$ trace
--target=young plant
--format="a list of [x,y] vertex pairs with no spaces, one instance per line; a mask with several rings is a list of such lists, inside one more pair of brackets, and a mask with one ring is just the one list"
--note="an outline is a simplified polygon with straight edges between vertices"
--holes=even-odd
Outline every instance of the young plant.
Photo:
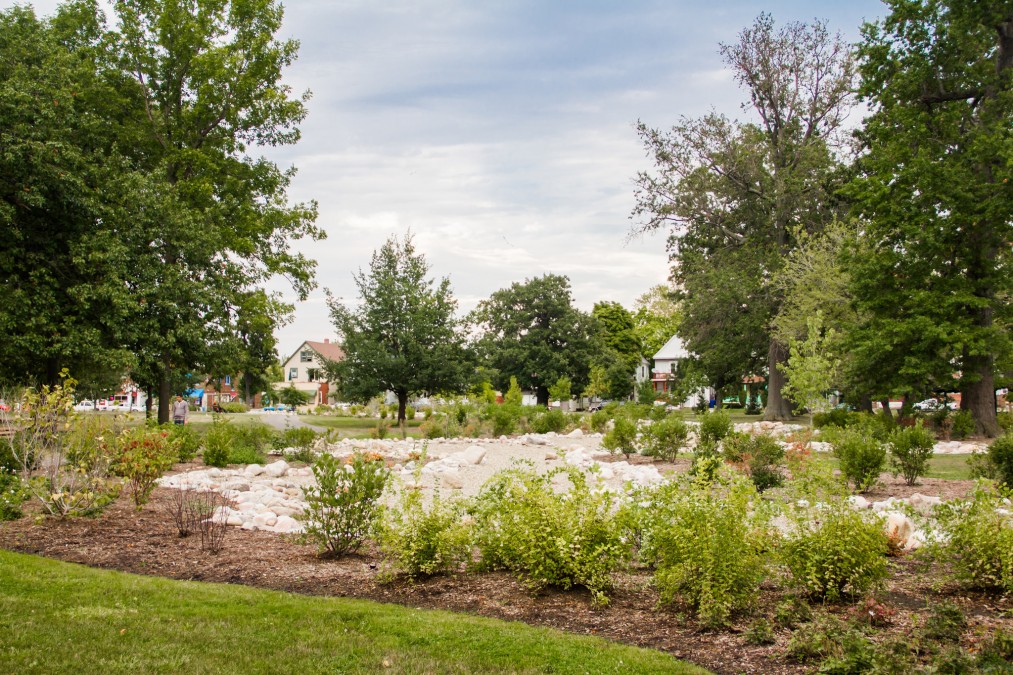
[[890,442],[890,459],[895,476],[899,474],[903,475],[908,485],[914,485],[918,478],[924,474],[929,460],[933,452],[935,441],[934,435],[922,425],[922,421],[918,420],[915,426],[899,428],[892,434]]
[[994,441],[988,448],[987,455],[987,463],[990,469],[990,473],[994,475],[997,480],[1009,487],[1013,487],[1013,434],[1008,433]]
[[128,490],[139,511],[148,500],[156,482],[170,468],[179,455],[178,449],[172,442],[169,431],[162,429],[150,429],[142,427],[124,431],[114,440],[115,457],[112,471],[126,479]]
[[1008,499],[1012,493],[986,481],[979,481],[968,498],[944,503],[935,511],[944,537],[933,545],[938,554],[951,562],[957,578],[969,586],[986,590],[1008,592],[1013,591],[1013,526],[1008,515]]
[[852,483],[858,492],[865,492],[877,483],[886,463],[886,446],[874,437],[863,434],[861,430],[851,428],[840,432],[832,442],[834,454],[839,460],[841,473]]
[[463,508],[460,502],[444,500],[437,491],[427,507],[423,502],[423,496],[419,490],[402,490],[398,505],[394,508],[387,510],[377,533],[377,541],[385,558],[392,566],[393,572],[406,576],[409,580],[454,571],[470,558],[472,548],[470,528],[462,520]]
[[637,422],[626,415],[617,415],[613,421],[613,428],[602,438],[602,447],[606,448],[611,453],[621,452],[627,459],[637,451]]
[[733,427],[730,415],[725,410],[718,410],[702,416],[699,426],[699,440],[704,443],[711,442],[717,443],[726,437],[732,431]]
[[659,421],[655,422],[646,428],[643,434],[645,443],[645,454],[669,461],[675,460],[680,450],[685,446],[688,435],[688,427],[678,416],[669,415]]
[[305,536],[316,543],[323,553],[334,556],[356,551],[372,532],[381,509],[380,500],[390,478],[390,472],[382,463],[357,452],[353,455],[349,464],[345,464],[326,452],[318,458],[312,469],[317,484],[303,488],[307,504]]

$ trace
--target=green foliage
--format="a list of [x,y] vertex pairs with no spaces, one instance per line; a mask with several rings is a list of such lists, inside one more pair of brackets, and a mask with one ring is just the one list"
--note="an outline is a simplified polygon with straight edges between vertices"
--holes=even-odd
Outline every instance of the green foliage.
[[309,427],[290,427],[281,432],[278,436],[278,441],[276,445],[279,449],[287,447],[301,449],[309,449],[320,436],[315,430]]
[[215,419],[210,427],[203,436],[203,445],[202,460],[206,466],[222,468],[228,465],[233,439],[230,425],[220,419]]
[[799,506],[792,514],[795,530],[786,539],[781,549],[783,560],[791,575],[793,585],[810,596],[835,602],[846,595],[857,596],[873,587],[884,579],[887,571],[886,558],[888,540],[879,519],[851,509],[845,501],[839,501],[817,507]]
[[419,428],[421,436],[426,439],[445,438],[455,438],[461,436],[461,428],[454,417],[445,413],[434,413],[431,417],[423,421]]
[[565,429],[567,422],[566,415],[561,411],[557,409],[540,412],[529,421],[532,431],[538,433],[561,432]]
[[177,425],[173,424],[165,427],[169,432],[173,442],[178,452],[178,461],[186,463],[192,461],[196,456],[201,446],[202,441],[201,436],[191,425]]
[[808,410],[811,424],[815,413],[824,411],[830,408],[826,395],[835,383],[840,365],[840,361],[832,351],[837,332],[832,328],[824,330],[823,314],[820,309],[816,314],[807,318],[807,332],[804,340],[797,340],[793,338],[789,341],[789,357],[786,363],[778,364],[778,368],[786,375],[787,381],[782,391],[791,400],[795,403],[795,413]]
[[0,468],[0,522],[20,519],[23,515],[22,504],[30,498],[29,492],[23,484],[19,475]]
[[628,458],[636,452],[638,433],[636,420],[624,414],[616,416],[613,421],[613,427],[604,436],[602,440],[602,446],[613,454],[620,452]]
[[672,480],[649,492],[640,554],[643,561],[655,567],[655,583],[659,589],[661,604],[682,601],[697,611],[701,621],[713,626],[727,625],[733,612],[749,606],[755,596],[754,592],[766,573],[767,563],[764,552],[767,542],[765,510],[758,508],[759,498],[752,484],[740,476],[725,472],[713,483],[698,479]]
[[561,376],[553,386],[549,387],[549,396],[550,400],[556,400],[560,401],[562,405],[566,405],[571,399],[572,382],[567,376]]
[[866,491],[876,484],[885,466],[887,454],[886,445],[873,437],[864,435],[860,430],[848,429],[840,433],[831,441],[834,454],[839,460],[841,473],[860,492]]
[[708,414],[702,416],[700,420],[698,435],[701,442],[718,442],[725,438],[733,429],[733,424],[730,416],[725,410],[716,410]]
[[841,654],[845,637],[848,631],[841,621],[830,615],[823,615],[817,620],[803,626],[793,633],[787,648],[787,654],[790,659],[803,663],[819,662]]
[[669,415],[661,420],[655,422],[647,427],[642,434],[644,441],[644,454],[651,456],[658,457],[667,461],[673,461],[677,456],[679,451],[685,447],[688,434],[688,426],[676,415]]
[[761,617],[755,621],[742,635],[747,644],[759,646],[774,644],[776,641],[770,621]]
[[112,468],[116,474],[126,479],[128,489],[139,511],[148,500],[157,480],[170,468],[179,455],[179,450],[174,444],[169,431],[164,429],[150,429],[142,427],[123,431],[113,442],[115,458]]
[[979,481],[969,498],[947,502],[936,508],[936,516],[945,537],[933,545],[936,552],[951,563],[958,579],[964,583],[976,588],[1006,592],[1013,590],[1013,526],[1007,514],[1008,504],[1003,501],[1011,494],[986,481]]
[[816,412],[812,417],[812,427],[818,429],[829,427],[846,428],[858,424],[863,417],[863,413],[848,410],[844,408],[835,408],[831,410],[822,412]]
[[654,402],[658,395],[654,388],[653,383],[645,380],[636,385],[636,401],[642,405],[653,405]]
[[302,391],[296,388],[294,384],[289,384],[289,386],[281,390],[278,394],[278,400],[282,403],[291,408],[296,408],[306,404],[314,397],[311,393]]
[[504,396],[504,404],[518,408],[522,405],[523,399],[523,393],[515,376],[511,376],[509,382],[509,386],[505,395]]
[[603,409],[593,412],[590,416],[590,422],[592,431],[602,433],[606,431],[609,422],[612,418],[608,411]]
[[966,629],[968,624],[967,620],[959,606],[951,602],[945,601],[938,604],[930,605],[929,614],[921,629],[922,635],[930,640],[959,642],[961,636]]
[[975,429],[975,421],[971,412],[967,410],[958,410],[951,415],[950,432],[952,436],[958,439],[963,439],[972,434]]
[[307,504],[305,534],[307,539],[316,543],[321,551],[328,555],[340,555],[357,550],[372,532],[382,509],[380,501],[391,474],[381,461],[356,452],[348,465],[326,453],[320,456],[312,468],[316,484],[303,488]]
[[[619,520],[615,514],[615,498],[608,492],[595,490],[583,473],[575,469],[558,469],[539,475],[532,467],[518,466],[498,473],[488,480],[468,508],[475,519],[476,544],[481,554],[481,567],[487,569],[504,569],[514,572],[525,584],[534,589],[550,586],[565,588],[580,585],[590,590],[595,605],[607,604],[613,574],[629,556],[630,545],[624,541]],[[569,489],[561,494],[553,488],[553,478],[564,475],[569,481]]]
[[574,391],[583,391],[586,386],[595,346],[592,339],[594,321],[590,316],[574,307],[569,279],[564,276],[549,274],[519,282],[494,292],[488,299],[480,302],[470,318],[481,335],[475,346],[478,356],[500,375],[496,385],[503,387],[512,376],[523,389],[535,391],[538,405],[547,406],[550,386],[564,376],[571,378]]
[[1013,487],[1013,434],[1008,433],[989,444],[987,454],[987,461],[995,475],[995,478],[1008,487]]
[[489,409],[489,415],[493,423],[492,432],[493,436],[496,437],[513,434],[516,429],[521,415],[521,411],[519,406],[504,404],[500,405],[492,404]]
[[734,432],[725,437],[722,450],[725,460],[745,468],[757,490],[761,492],[767,489],[780,486],[784,478],[781,467],[785,454],[784,448],[773,438],[764,434],[751,435]]
[[471,529],[462,521],[463,509],[461,502],[443,500],[437,491],[428,505],[424,505],[421,491],[404,489],[401,494],[397,507],[386,510],[377,534],[377,541],[385,558],[393,567],[393,571],[412,580],[446,572],[453,572],[470,559],[472,550]]
[[934,435],[923,426],[920,419],[915,426],[896,429],[890,439],[890,459],[895,475],[902,474],[908,485],[914,485],[918,478],[924,474],[929,460],[933,452],[935,441]]
[[221,406],[225,413],[245,413],[249,411],[249,407],[241,401],[230,401]]

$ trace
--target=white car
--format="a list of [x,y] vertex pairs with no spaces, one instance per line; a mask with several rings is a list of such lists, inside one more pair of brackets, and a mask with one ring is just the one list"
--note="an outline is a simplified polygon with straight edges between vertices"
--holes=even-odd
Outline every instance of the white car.
[[942,409],[949,406],[946,406],[936,399],[928,399],[914,404],[913,407],[916,411],[930,412]]
[[107,411],[112,410],[112,406],[111,402],[105,399],[95,401],[95,409],[101,411]]
[[94,411],[96,408],[96,404],[92,401],[88,400],[84,400],[74,405],[74,410],[79,411]]

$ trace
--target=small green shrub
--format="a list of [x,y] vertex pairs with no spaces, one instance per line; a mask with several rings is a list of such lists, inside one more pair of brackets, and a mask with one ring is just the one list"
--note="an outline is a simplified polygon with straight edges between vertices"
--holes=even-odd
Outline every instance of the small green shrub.
[[945,536],[942,541],[934,544],[938,554],[951,562],[957,578],[969,586],[990,590],[1013,591],[1013,525],[1005,511],[1010,507],[1003,501],[1010,496],[1008,492],[988,482],[979,481],[968,498],[944,503],[936,509],[937,519]]
[[385,439],[389,435],[390,423],[386,420],[385,415],[382,415],[375,427],[371,430],[370,435],[372,438],[381,439]]
[[843,622],[829,615],[823,615],[815,621],[806,624],[793,632],[787,648],[787,654],[790,659],[803,663],[821,662],[827,659],[838,657],[843,653],[844,638],[848,632]]
[[128,489],[139,511],[148,500],[156,482],[171,466],[178,457],[178,449],[173,445],[169,430],[140,427],[124,431],[114,441],[115,460],[112,467],[115,474],[126,479]]
[[861,430],[849,429],[840,433],[832,442],[833,451],[840,463],[841,472],[847,480],[854,484],[856,490],[862,492],[866,491],[876,484],[885,465],[887,453],[886,446],[874,437],[863,434]]
[[922,626],[921,632],[924,637],[931,640],[959,642],[961,636],[968,626],[967,620],[958,605],[945,601],[929,607],[929,615]]
[[314,429],[307,427],[290,427],[281,432],[278,436],[278,445],[283,448],[309,449],[320,435]]
[[796,596],[790,596],[778,604],[775,610],[775,620],[778,625],[790,629],[812,620],[812,610],[809,604],[802,597]]
[[1006,433],[1013,432],[1013,413],[1004,411],[997,413],[997,421],[1000,426]]
[[857,596],[875,586],[887,575],[886,558],[888,539],[878,518],[871,518],[860,512],[852,510],[844,501],[817,507],[800,507],[794,514],[795,532],[787,537],[781,549],[783,560],[791,575],[793,585],[809,596],[834,602],[846,595]]
[[712,626],[726,625],[734,611],[748,607],[755,597],[755,590],[767,572],[767,559],[763,552],[768,542],[765,511],[755,507],[759,500],[754,486],[739,474],[726,470],[715,483],[685,478],[664,484],[649,493],[640,551],[642,561],[655,567],[655,579],[662,605],[681,601],[696,610],[701,621]]
[[496,437],[513,434],[516,429],[518,421],[520,417],[520,409],[516,407],[503,404],[492,404],[488,407],[490,411],[489,416],[492,421],[493,435]]
[[5,521],[17,520],[23,516],[22,504],[29,499],[29,494],[22,482],[20,476],[15,473],[0,468],[0,522]]
[[637,422],[626,415],[618,415],[613,421],[613,428],[605,434],[602,440],[602,446],[613,454],[620,452],[628,458],[637,451]]
[[178,456],[178,460],[185,463],[190,462],[195,458],[200,448],[202,439],[200,434],[190,425],[171,425],[167,427],[177,450]]
[[761,491],[780,486],[784,479],[782,465],[785,455],[785,449],[773,438],[764,434],[753,435],[733,432],[723,440],[722,453],[726,461],[740,466],[747,472],[757,489]]
[[676,459],[679,451],[685,446],[688,435],[688,427],[682,419],[674,415],[669,415],[659,421],[655,422],[646,428],[643,434],[645,447],[644,454],[660,458],[669,461]]
[[429,418],[423,421],[419,428],[421,436],[426,439],[445,438],[455,438],[461,436],[461,428],[457,423],[455,418],[445,413],[435,413]]
[[[468,507],[475,520],[475,543],[481,553],[480,569],[508,569],[532,589],[554,586],[566,589],[578,585],[588,588],[596,605],[607,604],[614,573],[629,557],[630,545],[624,538],[620,520],[615,513],[614,497],[608,492],[594,490],[583,473],[576,469],[558,469],[539,475],[533,467],[521,465],[498,473],[489,479]],[[556,492],[552,479],[561,475],[568,479],[571,487],[564,493]]]
[[566,425],[566,416],[561,410],[549,410],[541,413],[534,417],[531,421],[531,427],[533,431],[537,433],[562,432]]
[[899,474],[903,475],[908,485],[914,485],[918,478],[924,474],[929,460],[933,452],[935,441],[934,435],[922,425],[921,419],[915,426],[897,429],[892,435],[890,441],[890,459],[895,476]]
[[203,439],[203,451],[202,458],[205,465],[213,467],[223,468],[228,465],[233,443],[233,435],[229,424],[217,418],[205,433]]
[[248,445],[234,445],[230,448],[227,463],[233,465],[265,464],[266,460],[266,455],[262,452]]
[[975,430],[975,422],[972,413],[968,410],[958,410],[952,415],[951,434],[954,438],[963,439],[972,434]]
[[831,427],[846,428],[859,423],[863,414],[850,411],[844,408],[836,408],[829,411],[813,413],[813,427],[819,429],[827,427]]
[[992,472],[997,480],[1009,487],[1013,487],[1013,434],[1008,433],[992,442],[987,451],[988,462],[993,468]]
[[[232,444],[233,448],[230,455],[238,453],[243,456],[255,455],[263,459],[265,453],[273,448],[277,434],[274,428],[262,422],[256,422],[251,424],[229,425],[233,435]],[[243,462],[230,459],[230,463],[254,463],[252,462]]]
[[249,407],[244,403],[240,401],[232,401],[222,405],[222,410],[227,413],[245,413],[249,411]]
[[699,427],[699,437],[702,442],[711,441],[718,442],[725,438],[734,428],[730,416],[725,410],[717,410],[713,412],[702,416]]
[[606,430],[611,417],[606,410],[602,409],[592,413],[590,417],[591,430],[598,433],[604,433]]
[[667,417],[668,413],[663,405],[652,405],[648,411],[646,417],[649,421],[656,422],[661,421]]
[[376,538],[385,558],[393,568],[392,572],[404,575],[410,579],[454,571],[470,558],[472,545],[470,528],[462,522],[463,508],[459,502],[443,500],[437,491],[427,508],[424,504],[421,492],[417,490],[402,490],[398,506],[387,510]]
[[390,478],[390,472],[382,462],[356,452],[348,465],[329,454],[321,454],[312,469],[317,484],[303,488],[307,504],[305,537],[317,544],[322,553],[333,556],[356,551],[371,533],[382,508],[380,500]]
[[747,644],[759,646],[774,644],[776,641],[770,621],[764,618],[759,618],[744,632],[743,636]]
[[414,420],[416,416],[416,409],[412,406],[407,406],[405,413],[406,420]]

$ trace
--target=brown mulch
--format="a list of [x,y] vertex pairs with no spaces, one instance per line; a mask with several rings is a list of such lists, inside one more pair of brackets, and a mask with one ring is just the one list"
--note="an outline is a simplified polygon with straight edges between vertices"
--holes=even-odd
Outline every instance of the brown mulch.
[[[789,662],[784,655],[791,633],[775,628],[776,644],[768,646],[750,646],[742,635],[760,615],[770,619],[784,592],[773,583],[757,590],[758,611],[737,621],[729,630],[708,631],[679,610],[657,608],[658,595],[646,570],[620,574],[608,608],[594,609],[586,590],[546,591],[534,596],[512,576],[504,573],[464,574],[432,578],[411,584],[403,582],[383,584],[378,581],[380,557],[372,550],[334,560],[319,558],[314,548],[290,536],[229,528],[224,550],[215,556],[201,551],[198,538],[179,538],[165,510],[171,491],[159,487],[144,510],[137,512],[123,496],[100,517],[36,522],[31,516],[0,525],[0,547],[96,567],[184,580],[223,582],[314,595],[352,597],[421,608],[450,610],[556,628],[573,633],[595,635],[618,642],[661,650],[719,673],[811,673],[815,667]],[[924,563],[905,557],[891,559],[890,581],[877,598],[896,614],[875,639],[905,636],[928,604],[945,600],[959,604],[971,622],[964,644],[998,628],[1013,631],[1013,604],[1009,599],[964,592],[951,583],[941,583],[938,570],[927,570]],[[939,495],[938,487],[967,492],[970,481],[940,481],[948,486],[936,486],[928,479],[911,491]],[[843,617],[856,610],[847,604],[828,608]],[[888,484],[881,489],[893,496],[903,496],[896,485]]]

